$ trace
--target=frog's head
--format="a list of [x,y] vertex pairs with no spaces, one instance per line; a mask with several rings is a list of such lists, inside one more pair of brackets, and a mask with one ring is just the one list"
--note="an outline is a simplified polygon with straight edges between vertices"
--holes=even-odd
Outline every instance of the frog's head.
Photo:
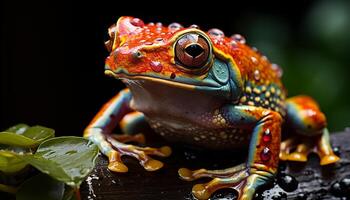
[[189,90],[198,90],[230,99],[235,99],[238,95],[240,84],[236,80],[240,80],[240,73],[231,69],[235,67],[232,61],[219,53],[220,50],[216,49],[213,44],[213,38],[208,34],[202,31],[194,25],[188,28],[183,27],[177,23],[173,23],[166,27],[159,23],[153,23],[145,24],[141,19],[130,17],[120,17],[116,24],[109,28],[110,40],[105,43],[110,53],[106,60],[105,74],[121,79],[126,83],[143,80]]

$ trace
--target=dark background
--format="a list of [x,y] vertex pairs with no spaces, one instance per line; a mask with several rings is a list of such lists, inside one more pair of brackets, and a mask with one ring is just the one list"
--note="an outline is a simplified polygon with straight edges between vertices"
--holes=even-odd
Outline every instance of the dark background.
[[136,1],[87,3],[26,3],[18,2],[10,4],[1,2],[1,39],[0,96],[0,130],[20,122],[32,125],[38,124],[54,128],[59,135],[81,135],[84,128],[103,104],[124,86],[119,82],[103,75],[104,62],[107,52],[104,47],[104,42],[107,38],[107,28],[122,15],[136,16],[147,22],[161,22],[165,25],[175,21],[187,26],[195,23],[205,30],[216,27],[225,31],[226,35],[239,33],[245,36],[248,44],[256,47],[273,62],[281,65],[284,71],[283,80],[291,96],[301,93],[309,94],[318,100],[323,110],[327,114],[331,131],[341,130],[350,124],[349,84],[350,16],[349,4],[346,0],[326,1],[303,1],[293,4],[282,1],[278,4],[246,2],[226,4],[220,1],[206,3],[201,1],[193,2],[166,1],[140,3]]

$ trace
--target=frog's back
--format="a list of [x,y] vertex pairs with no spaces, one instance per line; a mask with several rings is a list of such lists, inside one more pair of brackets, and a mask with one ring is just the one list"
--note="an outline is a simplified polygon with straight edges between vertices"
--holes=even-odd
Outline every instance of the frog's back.
[[278,65],[270,63],[266,56],[262,55],[256,48],[252,48],[245,44],[245,39],[241,36],[237,34],[230,37],[225,37],[221,31],[217,29],[208,30],[208,34],[212,39],[214,47],[214,51],[227,58],[232,58],[232,62],[234,63],[233,70],[239,70],[242,81],[242,91],[239,103],[241,105],[247,105],[263,107],[269,109],[279,112],[284,116],[285,114],[285,108],[284,103],[286,95],[286,92],[281,81],[282,74],[282,70]]

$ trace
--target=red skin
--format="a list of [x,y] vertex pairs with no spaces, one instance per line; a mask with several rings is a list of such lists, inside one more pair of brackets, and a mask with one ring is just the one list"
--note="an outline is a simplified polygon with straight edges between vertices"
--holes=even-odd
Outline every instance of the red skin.
[[[198,75],[189,74],[182,71],[172,62],[173,56],[169,51],[174,43],[173,36],[180,31],[188,30],[194,28],[179,28],[174,30],[157,23],[153,23],[145,24],[140,20],[136,18],[122,17],[123,22],[118,24],[122,27],[119,27],[117,35],[112,35],[114,42],[114,46],[113,50],[118,46],[118,54],[112,52],[110,56],[106,59],[106,64],[113,70],[117,69],[116,63],[129,71],[127,72],[137,74],[151,72],[155,72],[169,77],[173,72],[177,76],[183,76],[195,78],[199,78]],[[208,31],[207,34],[211,40],[215,49],[233,58],[241,74],[243,81],[247,80],[252,81],[257,85],[267,85],[270,83],[274,83],[281,88],[283,88],[281,81],[281,69],[276,65],[270,63],[267,58],[252,48],[245,44],[245,39],[238,35],[230,37],[212,35]],[[134,62],[130,52],[141,49],[141,53],[145,54],[141,60],[137,63]],[[153,60],[161,63],[162,69],[155,71],[150,64]],[[141,48],[151,44],[159,44],[159,47],[147,50]],[[259,71],[259,81],[254,76],[254,71]]]

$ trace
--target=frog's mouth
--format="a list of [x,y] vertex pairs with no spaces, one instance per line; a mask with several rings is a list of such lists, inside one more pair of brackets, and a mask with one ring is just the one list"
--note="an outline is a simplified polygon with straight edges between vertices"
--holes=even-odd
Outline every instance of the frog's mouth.
[[213,83],[209,84],[205,84],[205,82],[188,83],[180,82],[180,80],[170,80],[160,77],[154,77],[150,75],[134,75],[126,73],[122,71],[117,72],[117,73],[112,71],[108,69],[104,71],[106,75],[119,79],[120,79],[124,82],[128,82],[128,80],[140,80],[149,81],[161,84],[172,86],[178,88],[190,90],[200,89],[212,91],[216,91],[214,90],[220,91],[222,87],[222,85]]

